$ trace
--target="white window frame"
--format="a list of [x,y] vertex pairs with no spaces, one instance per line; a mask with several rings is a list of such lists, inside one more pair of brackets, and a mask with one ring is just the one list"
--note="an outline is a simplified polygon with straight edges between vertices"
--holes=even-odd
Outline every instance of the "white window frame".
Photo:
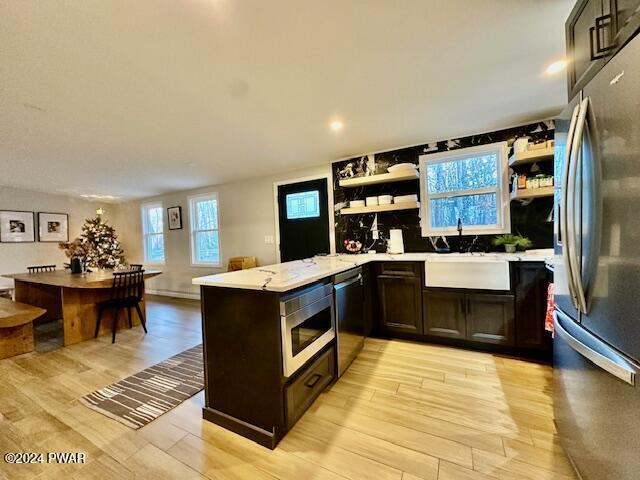
[[[218,192],[207,193],[199,194],[188,197],[189,209],[189,224],[191,263],[191,267],[219,267],[222,263],[221,235],[220,232],[220,206]],[[218,231],[218,256],[220,260],[217,262],[205,262],[197,260],[195,239],[198,232],[206,232],[209,231]],[[195,206],[196,202],[205,200],[215,200],[217,205],[216,212],[217,217],[216,222],[218,228],[214,229],[196,230],[197,222],[195,218]]]
[[[142,237],[143,245],[144,263],[151,265],[164,265],[166,261],[166,245],[164,232],[165,228],[164,213],[164,208],[162,202],[149,202],[141,205],[142,226]],[[153,261],[149,260],[147,248],[147,237],[152,236],[153,235],[162,235],[163,239],[164,250],[163,261]],[[154,208],[160,208],[162,211],[162,220],[163,228],[161,233],[149,233],[148,215],[148,211]]]
[[[462,235],[475,235],[511,233],[509,184],[508,147],[507,142],[498,142],[496,143],[457,149],[449,151],[423,155],[419,156],[421,208],[421,229],[423,237],[457,234],[457,226],[445,228],[432,228],[431,224],[430,205],[432,199],[491,193],[496,193],[497,219],[497,225],[485,226],[462,225]],[[427,174],[427,165],[453,161],[475,156],[487,155],[488,154],[497,154],[498,167],[498,179],[496,187],[457,191],[435,194],[428,193]]]

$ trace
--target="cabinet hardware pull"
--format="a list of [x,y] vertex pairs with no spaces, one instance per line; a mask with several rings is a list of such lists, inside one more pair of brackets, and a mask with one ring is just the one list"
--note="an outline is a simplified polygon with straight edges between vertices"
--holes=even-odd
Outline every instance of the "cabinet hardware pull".
[[[605,57],[607,52],[611,51],[616,46],[613,44],[604,47],[601,40],[604,38],[601,33],[605,28],[612,26],[612,15],[608,14],[596,18],[595,25],[589,29],[591,60],[597,60]],[[612,43],[610,38],[608,43]]]
[[310,379],[306,381],[304,385],[309,388],[313,388],[319,381],[322,377],[324,375],[318,374],[320,373],[315,373]]

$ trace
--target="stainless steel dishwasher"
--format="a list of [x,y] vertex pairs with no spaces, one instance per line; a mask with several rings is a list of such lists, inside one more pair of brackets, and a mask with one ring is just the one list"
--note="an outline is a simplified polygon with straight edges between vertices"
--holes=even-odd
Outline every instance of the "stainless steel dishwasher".
[[364,294],[362,268],[358,267],[334,276],[334,289],[336,324],[337,344],[338,376],[341,376],[362,349],[364,344]]

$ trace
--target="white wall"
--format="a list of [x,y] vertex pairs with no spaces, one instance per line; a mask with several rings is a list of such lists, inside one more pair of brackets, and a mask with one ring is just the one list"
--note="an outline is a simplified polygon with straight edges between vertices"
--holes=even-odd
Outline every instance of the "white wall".
[[[266,245],[264,236],[275,236],[275,218],[273,184],[280,181],[319,175],[327,175],[330,171],[329,164],[291,172],[226,184],[168,194],[119,205],[119,217],[115,226],[121,234],[128,261],[136,263],[143,263],[143,254],[141,218],[141,204],[148,202],[162,202],[164,209],[175,206],[182,206],[183,230],[168,231],[165,213],[165,264],[159,268],[163,271],[162,275],[150,280],[147,285],[147,289],[161,293],[192,296],[198,294],[198,287],[191,285],[191,278],[226,271],[229,257],[238,256],[257,256],[259,266],[276,263],[276,244]],[[217,192],[219,204],[221,264],[219,268],[190,266],[190,249],[188,197],[195,194]]]
[[[105,211],[105,218],[113,225],[117,225],[118,205],[105,205],[79,198],[11,188],[0,186],[0,210],[12,210],[33,211],[36,215],[36,229],[37,227],[37,212],[67,213],[69,217],[69,235],[71,240],[80,235],[85,219],[95,216],[95,212],[98,207],[103,207]],[[33,243],[0,243],[0,274],[26,272],[27,266],[43,264],[56,264],[61,269],[64,262],[68,262],[67,258],[59,248],[57,243],[39,242]],[[0,286],[12,285],[12,280],[0,278]],[[124,232],[117,231],[120,239]]]

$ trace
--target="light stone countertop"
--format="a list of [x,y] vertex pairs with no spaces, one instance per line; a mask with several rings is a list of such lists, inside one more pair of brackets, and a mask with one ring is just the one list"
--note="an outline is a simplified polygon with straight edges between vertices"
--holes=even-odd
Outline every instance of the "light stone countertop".
[[376,261],[438,261],[463,257],[471,261],[481,261],[491,259],[513,261],[538,261],[543,262],[554,256],[552,248],[542,250],[533,250],[511,254],[495,252],[483,254],[479,253],[469,254],[408,253],[402,254],[369,254],[351,255],[345,254],[315,257],[308,259],[257,267],[250,269],[223,273],[195,278],[191,281],[195,285],[269,291],[276,292],[285,292],[314,282],[361,265]]

